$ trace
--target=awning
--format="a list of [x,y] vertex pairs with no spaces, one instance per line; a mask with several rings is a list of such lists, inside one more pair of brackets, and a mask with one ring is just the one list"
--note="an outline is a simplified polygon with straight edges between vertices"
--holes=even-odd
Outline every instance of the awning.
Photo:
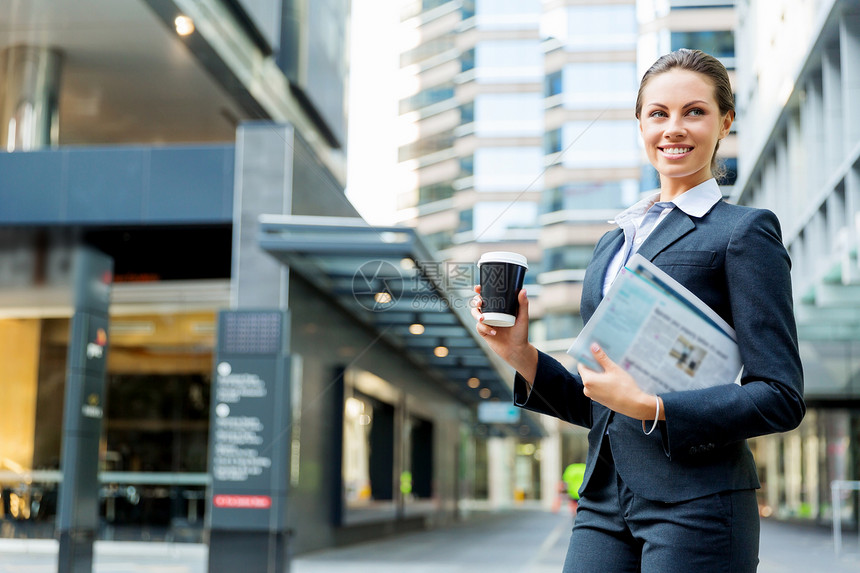
[[[283,215],[261,215],[259,246],[329,296],[344,310],[372,329],[392,346],[398,349],[426,375],[462,403],[472,406],[495,400],[511,403],[512,397],[513,370],[491,351],[475,330],[469,306],[477,280],[475,264],[443,262],[430,250],[413,228],[371,226],[361,218]],[[522,410],[519,423],[506,425],[509,432],[532,437],[545,435],[533,413]]]

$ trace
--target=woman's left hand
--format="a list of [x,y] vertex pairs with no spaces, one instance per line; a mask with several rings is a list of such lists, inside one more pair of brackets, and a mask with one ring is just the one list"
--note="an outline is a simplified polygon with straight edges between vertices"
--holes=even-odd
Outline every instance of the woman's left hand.
[[591,346],[592,353],[597,363],[603,368],[604,372],[597,372],[580,363],[577,368],[584,384],[584,395],[612,410],[635,419],[645,420],[653,419],[655,412],[655,397],[642,391],[629,373],[616,363],[612,361],[596,343]]

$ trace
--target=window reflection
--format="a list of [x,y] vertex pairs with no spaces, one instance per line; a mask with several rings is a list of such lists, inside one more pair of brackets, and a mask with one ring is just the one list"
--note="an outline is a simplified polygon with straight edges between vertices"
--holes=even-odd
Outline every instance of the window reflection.
[[364,393],[354,388],[348,388],[344,404],[342,477],[344,501],[343,522],[348,523],[394,518],[395,513],[394,472],[394,435],[395,409],[393,405],[382,400]]
[[435,487],[434,433],[435,427],[429,411],[425,411],[421,405],[409,403],[403,392],[384,380],[366,371],[348,370],[344,377],[342,479],[342,504],[341,525],[347,525],[377,521],[388,521],[435,511],[437,502]]

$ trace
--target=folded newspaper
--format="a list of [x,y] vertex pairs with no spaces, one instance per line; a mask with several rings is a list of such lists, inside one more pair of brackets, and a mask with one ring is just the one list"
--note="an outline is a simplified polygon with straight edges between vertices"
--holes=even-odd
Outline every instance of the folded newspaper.
[[739,383],[739,374],[742,366],[734,330],[708,306],[683,286],[641,255],[635,254],[611,287],[591,318],[567,352],[588,367],[601,371],[590,350],[591,343],[597,342],[612,360],[629,372],[644,391],[651,393],[704,388],[722,384]]

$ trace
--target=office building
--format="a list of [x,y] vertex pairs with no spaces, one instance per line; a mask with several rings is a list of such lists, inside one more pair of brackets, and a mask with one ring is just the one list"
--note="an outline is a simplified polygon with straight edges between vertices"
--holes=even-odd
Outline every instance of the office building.
[[793,291],[805,380],[805,395],[809,411],[800,428],[787,434],[754,440],[763,485],[761,502],[764,514],[830,522],[835,494],[843,512],[836,517],[848,523],[856,522],[856,496],[845,490],[831,491],[832,482],[860,480],[860,387],[857,382],[858,301],[857,224],[860,207],[860,114],[854,104],[860,96],[860,1],[848,0],[762,2],[747,0],[737,2],[739,15],[736,97],[742,128],[739,132],[739,175],[732,199],[742,204],[769,208],[778,215],[792,262]]
[[[737,16],[734,1],[706,0],[638,0],[637,5],[640,24],[638,50],[638,78],[642,76],[648,68],[660,55],[682,48],[699,49],[719,59],[727,67],[732,85],[736,84],[735,71],[736,65],[735,32]],[[734,183],[737,177],[737,133],[742,127],[741,122],[736,120],[729,135],[720,144],[718,156],[724,172],[719,182],[725,198],[731,196]],[[656,171],[643,159],[641,186],[643,190],[653,189],[659,186]]]
[[[477,433],[541,433],[528,419],[500,418],[490,425],[477,424],[477,404],[511,400],[509,372],[477,340],[463,305],[456,305],[452,287],[429,278],[428,271],[440,265],[413,230],[368,227],[345,197],[346,86],[349,3],[344,0],[130,0],[1,0],[0,11],[0,337],[7,374],[0,381],[6,413],[0,422],[0,536],[54,537],[61,480],[64,396],[69,366],[72,306],[68,277],[77,244],[96,249],[113,258],[109,328],[94,342],[106,360],[105,395],[91,394],[84,413],[101,420],[98,539],[200,541],[212,511],[269,509],[277,500],[280,537],[291,530],[290,551],[302,552],[376,534],[454,520],[461,516],[460,502],[472,499],[484,467],[472,444]],[[287,359],[270,391],[291,405],[254,451],[232,444],[211,452],[213,422],[230,416],[229,399],[214,396],[215,382],[230,377],[230,367],[215,360],[227,351],[255,356],[275,349]],[[252,475],[268,475],[279,496],[242,494],[211,500],[212,467],[244,467],[242,481]],[[258,320],[280,312],[270,331],[221,319],[230,310]],[[252,337],[226,344],[217,329]],[[280,338],[255,341],[267,331]]]

